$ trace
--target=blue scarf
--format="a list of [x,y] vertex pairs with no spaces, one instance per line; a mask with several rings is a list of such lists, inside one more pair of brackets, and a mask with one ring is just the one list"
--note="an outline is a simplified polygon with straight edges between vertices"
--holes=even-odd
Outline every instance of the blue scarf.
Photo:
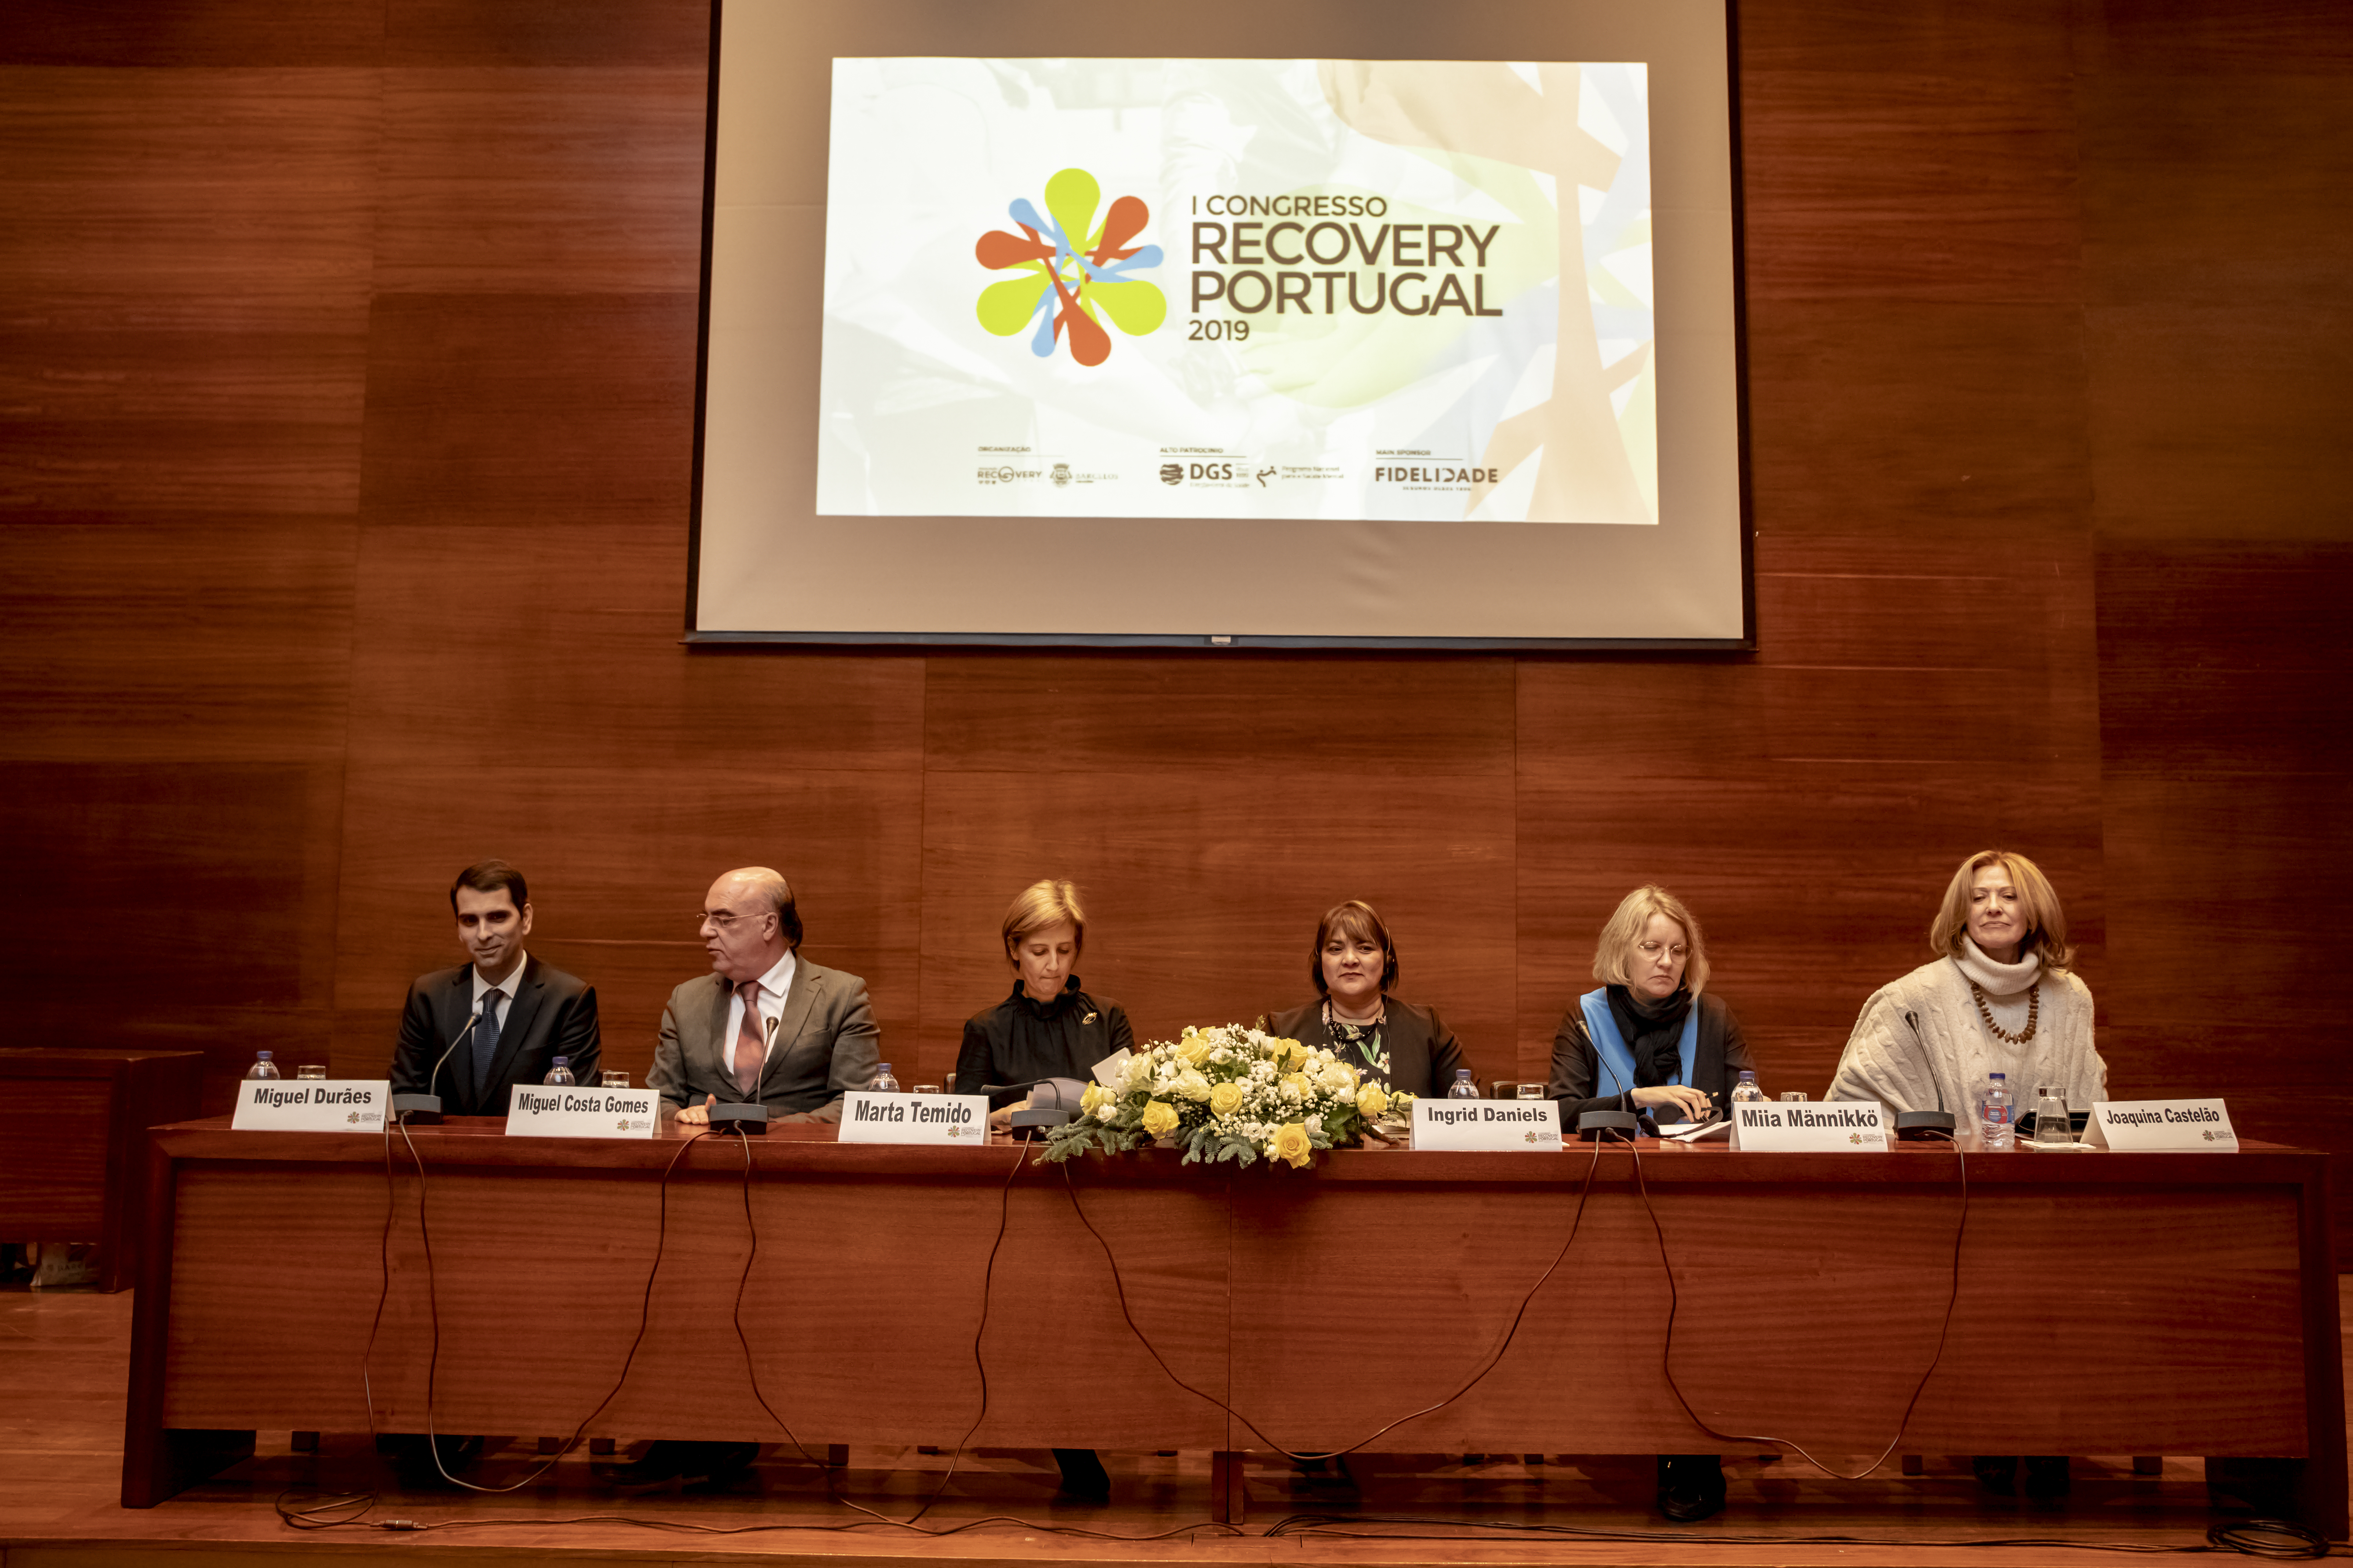
[[[1607,991],[1605,987],[1585,994],[1578,1001],[1601,1067],[1593,1091],[1596,1098],[1626,1092],[1636,1087],[1636,1070],[1629,1042],[1624,1037],[1609,1005]],[[1677,1044],[1680,1065],[1676,1082],[1691,1085],[1694,1068],[1699,1006],[1694,997]]]

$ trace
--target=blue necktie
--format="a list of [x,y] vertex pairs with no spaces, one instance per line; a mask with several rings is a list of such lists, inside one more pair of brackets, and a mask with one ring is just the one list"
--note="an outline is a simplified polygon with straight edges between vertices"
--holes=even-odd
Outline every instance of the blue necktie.
[[489,1093],[491,1065],[499,1045],[500,1029],[496,1006],[503,993],[495,988],[486,992],[480,1000],[479,1018],[475,1026],[471,1045],[474,1091],[473,1100],[478,1108],[481,1107]]

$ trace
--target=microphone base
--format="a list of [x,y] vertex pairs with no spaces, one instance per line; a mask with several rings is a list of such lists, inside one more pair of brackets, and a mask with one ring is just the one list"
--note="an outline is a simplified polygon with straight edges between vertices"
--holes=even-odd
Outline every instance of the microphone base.
[[1576,1134],[1583,1141],[1632,1142],[1640,1133],[1640,1117],[1634,1113],[1623,1111],[1594,1110],[1579,1114]]
[[396,1122],[416,1126],[438,1124],[443,1121],[443,1101],[439,1096],[428,1094],[401,1093],[391,1096],[390,1107]]
[[713,1131],[725,1131],[752,1135],[765,1135],[768,1130],[769,1119],[767,1107],[758,1103],[713,1104],[707,1111]]
[[1015,1111],[1010,1118],[1011,1134],[1016,1141],[1038,1141],[1043,1139],[1050,1129],[1067,1124],[1075,1120],[1074,1114],[1066,1109],[1053,1108],[1039,1108]]
[[1897,1111],[1894,1120],[1894,1131],[1897,1141],[1910,1142],[1948,1141],[1955,1135],[1956,1119],[1951,1112],[1938,1110]]

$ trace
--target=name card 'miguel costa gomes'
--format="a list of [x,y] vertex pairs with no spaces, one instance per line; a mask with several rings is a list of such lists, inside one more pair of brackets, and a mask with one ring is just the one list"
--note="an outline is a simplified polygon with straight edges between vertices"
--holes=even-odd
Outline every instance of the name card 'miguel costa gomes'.
[[2088,1137],[2119,1152],[2238,1152],[2239,1145],[2222,1099],[2183,1099],[2124,1102],[2094,1101]]
[[236,1131],[256,1130],[382,1132],[390,1092],[387,1080],[280,1079],[246,1079],[240,1083],[231,1127]]
[[1874,1101],[1830,1101],[1826,1102],[1745,1102],[1733,1104],[1732,1147],[1745,1151],[1802,1152],[1886,1152],[1890,1144],[1883,1105]]
[[985,1145],[987,1138],[987,1095],[920,1095],[909,1093],[852,1091],[845,1094],[842,1116],[838,1128],[838,1142]]
[[1560,1152],[1562,1145],[1557,1102],[1551,1100],[1460,1100],[1422,1098],[1414,1101],[1411,1147],[1416,1151],[1466,1151]]
[[539,1086],[512,1085],[507,1136],[626,1138],[651,1139],[657,1123],[658,1090],[609,1089],[594,1086]]

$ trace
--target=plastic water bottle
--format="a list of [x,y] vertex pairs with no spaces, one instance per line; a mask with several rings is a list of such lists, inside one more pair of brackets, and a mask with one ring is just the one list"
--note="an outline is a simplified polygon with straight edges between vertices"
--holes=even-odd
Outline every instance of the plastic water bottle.
[[282,1079],[282,1074],[273,1061],[273,1052],[267,1050],[257,1051],[256,1060],[244,1076],[248,1079],[259,1079],[273,1080]]
[[875,1078],[869,1088],[869,1092],[901,1092],[901,1085],[892,1074],[891,1063],[880,1061]]
[[1763,1102],[1767,1098],[1757,1081],[1757,1074],[1752,1070],[1741,1070],[1730,1097],[1732,1103]]
[[543,1086],[575,1086],[577,1080],[569,1068],[569,1058],[565,1056],[557,1056],[553,1058],[552,1068],[543,1079]]
[[1457,1069],[1454,1082],[1448,1088],[1445,1097],[1450,1100],[1475,1100],[1482,1099],[1470,1069]]
[[1988,1082],[1976,1092],[1976,1106],[1983,1148],[1989,1152],[2009,1152],[2014,1147],[2015,1125],[2015,1101],[2003,1072],[1989,1074]]

